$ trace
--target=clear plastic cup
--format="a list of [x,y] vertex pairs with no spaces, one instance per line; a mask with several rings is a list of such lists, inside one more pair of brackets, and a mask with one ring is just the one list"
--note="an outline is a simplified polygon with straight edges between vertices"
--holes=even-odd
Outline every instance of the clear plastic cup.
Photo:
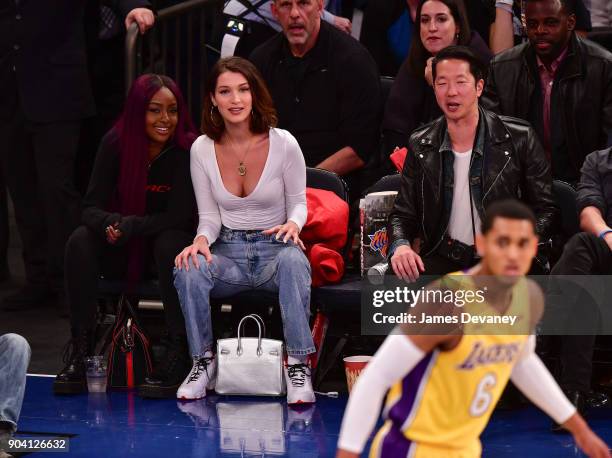
[[86,358],[86,373],[88,389],[89,393],[101,393],[106,392],[107,384],[107,359],[103,356],[91,356]]

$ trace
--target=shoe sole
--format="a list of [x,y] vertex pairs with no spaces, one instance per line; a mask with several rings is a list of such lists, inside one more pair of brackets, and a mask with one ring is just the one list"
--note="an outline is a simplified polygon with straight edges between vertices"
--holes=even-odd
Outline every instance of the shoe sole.
[[289,403],[288,401],[288,405],[298,405],[315,404],[316,402],[316,400],[310,401],[305,401],[299,400]]
[[177,397],[177,400],[182,401],[193,401],[200,400],[206,398],[206,395],[202,395],[204,396],[191,398],[185,397]]
[[87,393],[88,391],[86,382],[59,382],[55,381],[53,385],[53,390],[54,394],[66,395],[75,394],[80,394]]
[[144,398],[150,398],[165,399],[169,398],[171,399],[176,398],[176,394],[180,384],[178,384],[172,387],[166,387],[162,388],[145,385],[141,385],[138,389],[137,395]]
[[[198,400],[206,398],[207,394],[206,392],[200,397],[193,398],[181,397],[176,397],[177,400],[184,401]],[[214,385],[216,384],[213,384],[213,388],[210,388],[208,384],[206,390],[209,391],[214,391]],[[176,395],[177,390],[176,389],[174,394]]]

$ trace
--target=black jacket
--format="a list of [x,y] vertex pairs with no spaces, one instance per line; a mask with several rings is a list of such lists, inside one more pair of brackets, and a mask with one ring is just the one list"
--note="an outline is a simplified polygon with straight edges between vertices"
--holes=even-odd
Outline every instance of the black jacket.
[[[410,68],[408,59],[406,59],[401,66],[392,86],[385,107],[382,128],[386,136],[393,135],[395,140],[393,146],[402,147],[406,146],[410,136],[415,129],[432,121],[443,114],[437,103],[433,89],[427,82],[423,75],[415,76]],[[479,34],[473,33],[468,46],[480,57],[483,62],[488,62],[492,59],[493,55]]]
[[153,236],[167,229],[178,229],[194,232],[195,224],[196,206],[189,165],[189,152],[174,146],[170,146],[154,159],[150,166],[147,181],[146,204],[145,216],[123,215],[113,212],[112,207],[116,205],[120,165],[119,164],[119,148],[116,134],[111,130],[101,142],[87,192],[83,202],[82,223],[104,239],[106,226],[117,222],[121,223],[119,227],[124,233],[122,243],[127,242],[133,236]]
[[[552,182],[549,164],[533,129],[525,121],[497,115],[481,108],[480,117],[484,116],[485,130],[482,175],[482,200],[474,203],[482,220],[487,206],[495,201],[507,198],[517,198],[529,205],[536,214],[537,222],[536,230],[541,237],[548,238],[557,212],[552,196]],[[422,239],[420,255],[426,256],[436,249],[444,234],[448,221],[443,221],[444,207],[442,154],[439,149],[444,140],[446,129],[446,119],[441,117],[431,123],[416,130],[410,138],[409,151],[402,174],[400,191],[389,219],[388,233],[390,246],[395,242],[402,239],[411,242],[418,237]]]
[[586,157],[581,172],[581,178],[578,188],[578,196],[577,200],[578,210],[581,211],[586,207],[593,206],[599,209],[608,226],[612,226],[612,147],[607,149],[593,152]]
[[146,0],[0,0],[0,89],[0,107],[0,119],[12,118],[18,102],[28,120],[39,122],[67,121],[81,119],[94,114],[94,104],[90,88],[86,54],[86,43],[84,29],[84,13],[87,2],[97,1],[106,4],[118,13],[121,21],[130,10],[137,7],[150,7],[150,3]]
[[[574,34],[570,42],[567,55],[559,68],[557,76],[557,96],[553,95],[557,105],[553,111],[560,114],[560,129],[552,134],[565,134],[565,147],[569,156],[572,175],[578,178],[580,169],[586,155],[596,150],[605,148],[612,139],[612,54],[601,47],[587,40],[582,40]],[[485,107],[501,114],[528,120],[535,125],[535,121],[530,117],[530,105],[536,94],[540,81],[537,71],[535,52],[528,42],[499,54],[492,60],[482,100]]]

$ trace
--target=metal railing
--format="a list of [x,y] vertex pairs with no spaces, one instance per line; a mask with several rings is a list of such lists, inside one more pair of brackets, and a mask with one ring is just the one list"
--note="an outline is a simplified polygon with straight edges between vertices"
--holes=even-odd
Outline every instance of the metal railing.
[[157,73],[167,75],[175,80],[183,92],[190,113],[197,125],[200,115],[200,110],[206,74],[207,74],[210,48],[208,44],[215,20],[220,13],[223,4],[223,0],[189,0],[158,11],[154,27],[141,36],[136,24],[132,24],[126,34],[125,47],[125,74],[126,94],[135,78],[144,73]]

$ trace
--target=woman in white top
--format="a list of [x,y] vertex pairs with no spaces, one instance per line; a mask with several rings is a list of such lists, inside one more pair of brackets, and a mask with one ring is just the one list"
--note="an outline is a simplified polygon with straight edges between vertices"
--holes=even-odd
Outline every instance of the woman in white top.
[[212,350],[213,341],[209,297],[225,297],[245,290],[254,289],[278,292],[288,358],[285,367],[288,400],[290,404],[315,402],[307,356],[315,350],[309,326],[311,274],[299,234],[306,220],[306,166],[297,140],[287,131],[274,128],[277,120],[271,97],[260,74],[250,62],[237,56],[219,60],[210,74],[203,110],[202,134],[191,147],[191,173],[199,212],[199,226],[193,244],[187,247],[175,258],[175,282],[184,316],[191,354],[194,359],[193,368],[177,392],[178,399],[197,399],[206,396],[206,389],[214,386],[216,363]]

